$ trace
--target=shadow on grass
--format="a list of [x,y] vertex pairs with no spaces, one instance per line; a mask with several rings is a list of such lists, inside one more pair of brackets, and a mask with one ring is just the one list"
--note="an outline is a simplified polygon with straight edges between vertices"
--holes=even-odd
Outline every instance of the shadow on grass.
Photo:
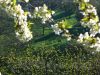
[[55,36],[55,38],[59,36],[55,35],[55,33],[51,32],[53,33],[47,34],[49,35],[44,35],[38,38],[33,42],[37,43],[35,42],[40,42],[45,41],[49,39],[54,39]]

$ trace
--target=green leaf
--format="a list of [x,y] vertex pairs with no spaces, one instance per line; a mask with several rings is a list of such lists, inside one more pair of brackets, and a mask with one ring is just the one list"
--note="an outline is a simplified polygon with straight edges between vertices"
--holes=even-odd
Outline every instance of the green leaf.
[[84,22],[85,22],[89,21],[89,17],[85,17],[81,20]]
[[68,28],[72,28],[77,22],[76,18],[72,18],[70,19],[66,19],[64,23],[65,23],[67,29]]
[[13,5],[16,5],[16,0],[13,0]]
[[86,4],[85,3],[81,3],[80,5],[80,9],[83,10],[85,10],[86,6]]

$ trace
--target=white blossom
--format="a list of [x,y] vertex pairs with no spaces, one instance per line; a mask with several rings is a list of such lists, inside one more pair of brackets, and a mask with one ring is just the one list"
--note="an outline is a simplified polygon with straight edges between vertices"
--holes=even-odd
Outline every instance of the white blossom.
[[83,41],[84,35],[82,34],[80,34],[77,41],[82,43]]
[[96,49],[97,52],[100,52],[100,44],[98,44],[98,47]]
[[84,2],[89,2],[91,0],[84,0]]
[[96,25],[97,22],[95,20],[91,19],[90,20],[89,22],[91,23],[89,24]]
[[0,75],[3,75],[1,73],[0,71]]
[[63,32],[58,26],[58,24],[54,24],[56,25],[51,25],[52,29],[54,30],[55,34],[59,35]]
[[[0,6],[5,9],[5,10],[9,15],[10,13],[10,16],[14,18],[14,20],[16,23],[15,27],[16,26],[15,34],[16,32],[16,37],[22,42],[26,42],[32,39],[32,34],[28,27],[27,17],[28,13],[27,15],[26,12],[25,13],[20,4],[16,4],[12,5],[14,3],[10,0],[0,0],[0,4],[1,4]],[[3,5],[2,7],[3,3],[5,3],[5,6],[7,6],[7,7],[3,7]],[[27,2],[28,2],[28,0],[24,0]]]
[[4,3],[8,4],[12,1],[10,0],[0,0],[0,3]]
[[85,12],[80,12],[82,15],[87,16],[89,14]]
[[35,11],[38,12],[39,10],[39,8],[37,7],[35,7]]
[[30,0],[25,0],[26,3],[30,2],[28,1]]
[[[20,27],[20,29],[16,30],[16,36],[20,41],[25,42],[26,42],[32,39],[32,34],[27,25],[28,25],[27,20],[27,14],[26,16],[20,5],[19,5],[15,7],[15,9],[19,8],[20,9],[16,11],[19,12],[17,17],[16,17],[19,22],[18,24]],[[20,34],[21,33],[23,34]]]
[[43,24],[45,24],[47,20],[48,21],[51,21],[52,20],[52,16],[55,12],[48,9],[48,7],[44,4],[43,6],[35,7],[34,14],[34,18],[40,18],[41,19]]
[[[26,42],[32,39],[32,34],[31,34],[29,29],[28,29],[27,25],[23,26],[22,26],[20,31],[16,31],[16,36],[20,41],[25,42]],[[19,33],[22,32],[22,34]]]
[[85,32],[84,37],[86,39],[88,39],[90,37],[88,32]]
[[100,52],[100,38],[98,36],[96,39],[96,43],[90,46],[92,48],[96,48],[96,51],[99,52]]

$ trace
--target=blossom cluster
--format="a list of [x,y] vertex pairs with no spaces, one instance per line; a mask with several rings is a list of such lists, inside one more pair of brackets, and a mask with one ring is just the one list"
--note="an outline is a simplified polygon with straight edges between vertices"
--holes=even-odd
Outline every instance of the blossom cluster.
[[47,20],[48,21],[52,21],[52,16],[55,12],[51,10],[49,10],[47,6],[44,4],[43,6],[35,7],[34,14],[34,18],[41,18],[42,19],[42,23],[45,24]]
[[9,4],[11,1],[12,0],[0,0],[0,4]]
[[[48,9],[48,7],[45,4],[41,7],[40,5],[39,7],[35,7],[35,10],[34,10],[34,18],[40,18],[42,21],[43,24],[45,24],[48,21],[50,22],[50,21],[53,21],[53,19],[52,16],[56,12],[53,11]],[[69,34],[69,31],[68,28],[67,29],[65,23],[64,23],[65,21],[63,20],[54,24],[54,25],[51,25],[51,27],[55,33],[56,35],[61,35],[61,36],[64,36],[67,37],[67,40],[70,40],[71,39],[71,35]],[[68,26],[67,27],[68,27]]]
[[79,3],[79,8],[81,12],[81,13],[83,16],[82,20],[81,21],[81,25],[83,25],[85,27],[89,27],[90,29],[91,34],[95,35],[96,34],[100,31],[100,26],[99,17],[98,17],[96,8],[92,5],[88,3],[90,1],[88,0],[84,0]]
[[18,39],[23,42],[28,41],[32,39],[32,34],[28,27],[27,16],[28,14],[24,12],[19,4],[17,5],[16,5],[14,9],[16,10],[15,14],[14,12],[15,22],[17,22],[16,27],[16,34]]
[[89,45],[90,47],[91,48],[96,48],[96,51],[100,51],[100,38],[99,37],[95,37],[87,32],[83,33],[85,34],[80,34],[77,41],[81,43],[84,43],[82,44],[86,46]]
[[[28,27],[27,15],[28,15],[26,11],[25,13],[20,4],[16,4],[16,0],[10,1],[12,0],[1,0],[0,3],[1,4],[0,7],[1,5],[3,9],[4,8],[7,13],[10,14],[11,17],[13,17],[16,25],[15,24],[15,29],[16,37],[22,42],[26,42],[32,39],[32,34]],[[5,5],[5,7],[2,6]]]
[[99,18],[97,14],[96,8],[88,2],[90,1],[88,0],[83,0],[79,1],[79,11],[80,9],[82,16],[83,14],[83,17],[80,23],[81,23],[82,26],[87,27],[90,29],[89,33],[87,32],[84,34],[80,34],[79,37],[78,41],[82,43],[90,45],[91,48],[95,48],[98,50],[96,51],[100,51],[97,49],[100,49],[100,38],[99,37],[95,37],[98,32],[99,34],[100,30],[100,25]]
[[55,33],[55,34],[63,36],[67,38],[67,40],[71,40],[71,36],[67,27],[66,29],[66,25],[63,23],[65,22],[63,19],[62,21],[57,23],[53,25],[51,25],[51,27]]

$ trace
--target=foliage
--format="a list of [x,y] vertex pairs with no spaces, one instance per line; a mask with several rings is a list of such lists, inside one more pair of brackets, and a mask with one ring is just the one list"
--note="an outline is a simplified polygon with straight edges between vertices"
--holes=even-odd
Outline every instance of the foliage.
[[99,40],[100,42],[100,37],[96,36],[96,35],[100,33],[100,27],[99,18],[97,14],[96,8],[88,2],[90,1],[88,0],[80,0],[78,1],[79,5],[79,8],[83,16],[83,18],[82,18],[80,23],[81,23],[82,26],[87,27],[91,30],[90,31],[85,33],[84,35],[82,34],[80,34],[79,39],[78,41],[82,43],[83,41],[84,45],[86,44],[90,46],[92,48],[96,48],[96,51],[99,51],[100,49],[100,45],[98,44],[100,44]]
[[[80,26],[81,22],[83,22],[88,23],[90,20],[92,16],[93,18],[92,23],[95,22],[98,24],[99,20],[95,21],[94,18],[98,17],[95,8],[95,17],[93,11],[91,15],[83,15],[86,14],[90,14],[87,12],[83,12],[86,10],[89,10],[89,8],[84,8],[91,5],[94,10],[94,8],[92,5],[87,2],[90,0],[79,0],[79,7],[83,16],[80,22],[76,19],[76,13],[70,15],[64,16],[61,9],[60,10],[56,9],[56,12],[52,14],[52,10],[48,8],[45,4],[42,6],[36,7],[33,12],[32,10],[31,13],[29,10],[25,9],[24,10],[20,3],[16,3],[16,0],[11,1],[9,0],[1,0],[0,3],[0,53],[0,73],[4,75],[98,75],[100,74],[99,69],[100,71],[100,52],[99,54],[100,48],[100,38],[95,36],[96,37],[90,36],[90,30],[92,26],[92,24],[90,24],[90,26],[85,24]],[[21,1],[28,5],[28,0],[19,0]],[[42,30],[45,30],[44,35],[40,35],[42,34]],[[84,17],[89,17],[89,19],[88,20]],[[97,47],[96,51],[94,47],[95,46]],[[34,38],[32,40],[32,36],[33,34]],[[29,33],[32,31],[34,33]],[[16,35],[17,37],[19,39],[16,39]],[[77,43],[77,38],[79,38]],[[14,33],[18,33],[17,35]],[[21,33],[21,37],[19,33]],[[79,36],[79,37],[76,36],[80,35]],[[89,45],[92,44],[92,46]],[[57,18],[55,19],[56,16]],[[92,47],[94,48],[89,48]]]
[[[83,47],[83,46],[79,44],[75,44],[77,43],[73,41],[73,42],[74,43],[65,41],[67,39],[63,38],[57,36],[56,38],[54,35],[48,40],[42,40],[41,42],[37,42],[31,43],[24,45],[25,46],[23,50],[21,49],[16,49],[14,52],[14,48],[12,53],[10,49],[9,50],[10,52],[4,56],[0,57],[0,69],[2,74],[9,75],[7,74],[16,75],[47,75],[45,74],[52,75],[70,75],[68,74],[72,75],[75,74],[73,75],[81,74],[85,75],[87,74],[92,75],[94,74],[99,75],[100,66],[99,59],[99,54],[97,53],[92,53],[89,49],[88,47]],[[64,41],[66,42],[64,43],[63,41]],[[66,39],[64,40],[61,39]],[[54,40],[55,39],[57,40]]]

